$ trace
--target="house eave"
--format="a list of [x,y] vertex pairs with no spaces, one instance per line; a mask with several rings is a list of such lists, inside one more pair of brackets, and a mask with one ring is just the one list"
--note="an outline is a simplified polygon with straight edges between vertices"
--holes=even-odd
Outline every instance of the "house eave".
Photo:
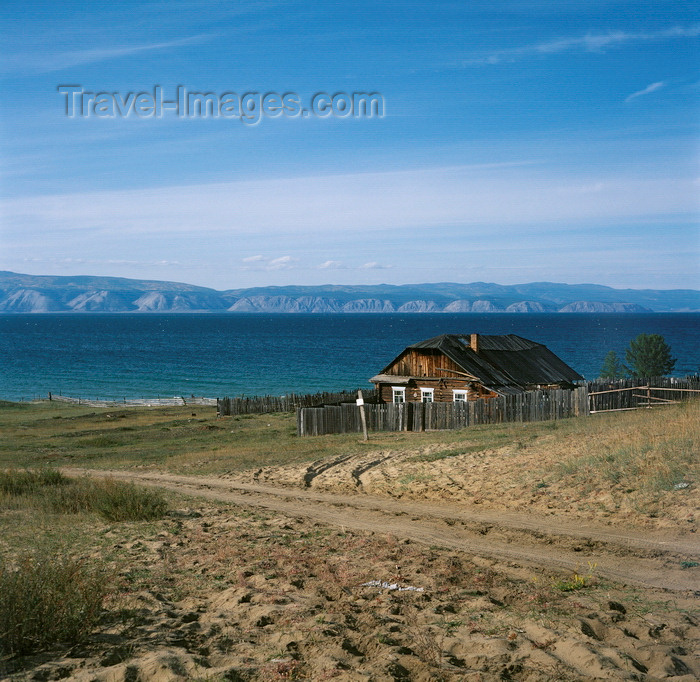
[[379,374],[372,377],[369,381],[376,384],[378,383],[382,383],[398,385],[405,385],[409,383],[414,377],[406,376],[401,376],[385,374]]

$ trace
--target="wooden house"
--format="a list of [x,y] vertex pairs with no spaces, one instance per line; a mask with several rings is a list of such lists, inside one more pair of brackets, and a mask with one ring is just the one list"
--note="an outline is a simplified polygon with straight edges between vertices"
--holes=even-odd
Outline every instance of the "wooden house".
[[378,374],[369,380],[375,384],[381,402],[459,402],[519,393],[540,388],[573,388],[575,382],[584,378],[542,344],[514,335],[457,335],[445,334],[409,346]]

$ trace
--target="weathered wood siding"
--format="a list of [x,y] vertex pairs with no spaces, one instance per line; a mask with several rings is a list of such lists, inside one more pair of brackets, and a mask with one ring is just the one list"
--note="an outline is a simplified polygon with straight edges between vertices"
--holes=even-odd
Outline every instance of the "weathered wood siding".
[[449,372],[439,371],[439,368],[460,372],[464,372],[459,366],[442,353],[437,351],[406,349],[384,373],[389,375],[420,377],[435,377],[450,376]]
[[[496,397],[497,394],[485,388],[467,377],[461,376],[463,370],[454,362],[440,351],[413,349],[407,349],[382,373],[397,376],[409,376],[413,378],[406,387],[406,402],[421,402],[421,388],[430,388],[434,389],[433,402],[454,402],[453,390],[468,390],[468,401]],[[377,386],[380,402],[393,403],[393,391],[391,383],[381,383]]]

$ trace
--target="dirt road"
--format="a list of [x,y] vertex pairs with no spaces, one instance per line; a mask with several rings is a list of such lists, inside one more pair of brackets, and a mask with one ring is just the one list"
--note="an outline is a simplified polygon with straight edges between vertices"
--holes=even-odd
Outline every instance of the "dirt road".
[[690,562],[700,561],[700,543],[693,537],[672,537],[667,532],[655,534],[587,526],[575,521],[515,512],[481,512],[469,507],[412,500],[407,502],[368,495],[325,492],[303,487],[288,487],[236,481],[221,477],[189,476],[148,472],[63,469],[69,475],[107,476],[171,490],[186,495],[277,511],[293,517],[302,517],[345,528],[392,535],[430,546],[440,546],[500,560],[514,573],[524,572],[524,566],[535,565],[565,571],[588,571],[592,565],[596,576],[613,580],[619,583],[658,588],[676,592],[693,592],[699,589],[696,570],[684,568]]

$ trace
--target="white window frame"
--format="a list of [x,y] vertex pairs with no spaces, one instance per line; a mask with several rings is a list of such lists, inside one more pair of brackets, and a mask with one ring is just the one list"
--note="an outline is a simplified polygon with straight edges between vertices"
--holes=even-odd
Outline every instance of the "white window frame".
[[468,402],[468,389],[453,389],[453,402],[457,403],[460,402]]
[[[397,404],[406,403],[406,387],[402,386],[392,386],[392,403]],[[396,399],[400,396],[400,400]]]
[[426,403],[430,403],[434,402],[434,388],[420,387],[421,402]]

